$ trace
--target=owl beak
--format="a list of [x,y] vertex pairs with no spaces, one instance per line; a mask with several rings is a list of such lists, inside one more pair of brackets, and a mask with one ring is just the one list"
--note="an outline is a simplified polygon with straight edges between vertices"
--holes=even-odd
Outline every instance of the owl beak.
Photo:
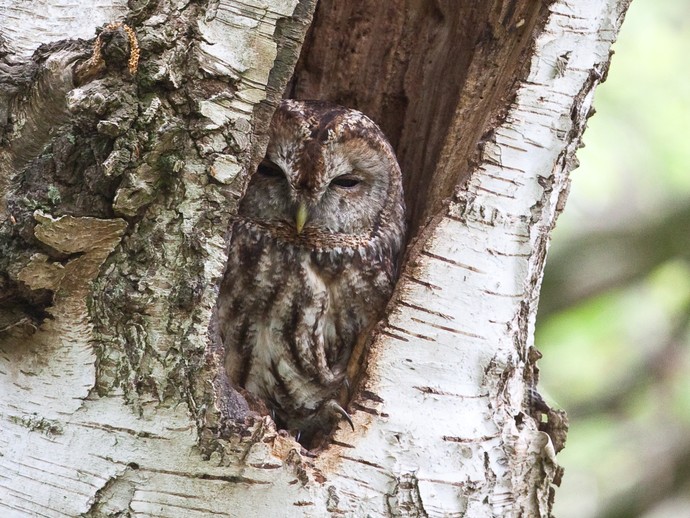
[[307,220],[308,216],[308,210],[306,204],[303,202],[301,202],[298,207],[295,218],[295,223],[296,229],[298,234],[300,234]]

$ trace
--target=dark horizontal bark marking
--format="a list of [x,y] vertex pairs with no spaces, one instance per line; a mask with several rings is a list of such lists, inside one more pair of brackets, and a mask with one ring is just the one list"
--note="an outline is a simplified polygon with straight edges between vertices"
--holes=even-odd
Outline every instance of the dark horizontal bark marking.
[[361,398],[364,399],[374,401],[379,403],[383,403],[385,401],[379,395],[371,391],[367,390],[363,390],[360,394]]
[[402,306],[408,307],[425,313],[437,316],[443,318],[447,320],[453,320],[453,317],[440,312],[435,311],[403,301],[398,302]]
[[[527,149],[520,147],[511,145],[504,141],[497,145],[509,148],[520,152],[527,153],[528,151]],[[506,135],[503,135],[504,138],[509,139],[511,138]],[[516,139],[512,139],[510,140],[514,140]]]
[[396,478],[391,474],[390,474],[386,468],[373,462],[362,459],[355,458],[344,455],[343,454],[340,458],[372,467],[379,470],[392,478]]
[[506,231],[505,234],[507,235],[511,235],[513,236],[522,238],[526,240],[529,240],[530,236],[531,235],[527,234],[515,232]]
[[491,254],[507,257],[529,257],[532,255],[531,252],[527,253],[514,254],[502,252],[498,251],[494,249],[487,249],[487,252]]
[[524,296],[524,293],[516,294],[507,294],[495,292],[488,290],[482,290],[482,292],[490,295],[509,298],[520,298]]
[[[253,479],[238,475],[215,475],[207,473],[189,472],[159,469],[140,466],[139,470],[149,472],[181,477],[188,478],[217,481],[233,483],[233,484],[242,483],[254,485],[269,485],[274,482]],[[94,455],[95,457],[117,464],[125,464],[109,457],[105,457],[100,455]]]
[[419,478],[416,480],[420,481],[433,483],[447,485],[464,488],[467,485],[463,482],[449,481],[437,479],[423,478]]
[[380,333],[388,336],[403,342],[408,343],[410,340],[406,338],[400,336],[389,332],[390,331],[382,330]]
[[411,320],[434,328],[452,333],[474,338],[485,340],[485,337],[465,331],[460,330],[425,321],[411,316]]
[[479,185],[475,188],[479,191],[483,191],[495,196],[504,198],[509,199],[515,199],[515,196],[513,194],[503,193],[489,189],[480,185]]
[[442,436],[442,439],[445,441],[457,443],[473,443],[484,442],[499,438],[501,436],[497,434],[497,435],[477,437],[478,438],[465,438],[453,436]]
[[437,285],[435,285],[426,281],[421,280],[411,276],[412,275],[404,275],[404,278],[430,289],[434,290],[435,289],[441,289],[441,287]]
[[428,394],[432,394],[439,395],[456,397],[466,399],[476,399],[488,397],[489,394],[466,395],[445,391],[428,386],[413,386],[413,388],[423,393]]
[[335,440],[331,440],[331,443],[338,446],[345,448],[353,449],[354,447],[354,445]]
[[433,339],[424,335],[419,334],[411,332],[399,327],[393,326],[389,324],[388,328],[389,327],[393,329],[401,332],[404,334],[425,340],[431,342],[435,342],[435,339]]
[[170,438],[152,433],[150,432],[133,430],[129,428],[121,427],[116,427],[111,425],[89,422],[85,422],[83,423],[70,423],[72,424],[86,428],[105,430],[111,432],[121,432],[139,438],[149,438],[168,441]]
[[[506,178],[499,176],[490,174],[487,172],[485,176],[494,180],[506,183],[508,183],[517,187],[523,186],[525,184],[518,182],[511,178]],[[512,171],[524,174],[525,171],[521,169],[507,166],[502,166],[504,165],[500,164],[501,169],[505,170]]]
[[[138,502],[153,504],[155,506],[162,506],[184,510],[195,511],[212,514],[215,516],[222,516],[231,517],[232,515],[225,513],[220,514],[211,508],[186,505],[175,504],[168,501],[150,500],[142,498],[135,499]],[[155,491],[150,490],[149,492],[153,494],[171,494],[185,499],[196,498],[200,498],[196,495],[173,493],[169,493],[157,490]]]
[[379,416],[381,414],[376,410],[365,406],[360,403],[355,402],[351,405],[355,408],[371,415]]
[[431,258],[453,265],[473,272],[483,274],[487,272],[485,272],[475,267],[462,263],[458,261],[434,254],[427,251],[423,251],[422,254]]
[[260,469],[279,469],[283,466],[282,465],[278,463],[273,463],[266,462],[262,463],[250,463],[249,465],[255,468]]

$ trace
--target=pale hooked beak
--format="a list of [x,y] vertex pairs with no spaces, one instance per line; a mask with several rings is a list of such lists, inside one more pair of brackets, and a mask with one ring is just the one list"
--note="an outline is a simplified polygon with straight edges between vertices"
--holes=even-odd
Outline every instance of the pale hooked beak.
[[295,218],[295,223],[296,229],[298,234],[300,234],[307,220],[308,216],[308,210],[306,204],[303,202],[301,202],[298,207]]

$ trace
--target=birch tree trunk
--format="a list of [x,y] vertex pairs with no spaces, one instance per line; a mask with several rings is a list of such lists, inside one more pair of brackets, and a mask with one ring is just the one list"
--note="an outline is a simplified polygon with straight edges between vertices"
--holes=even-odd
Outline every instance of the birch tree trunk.
[[[0,487],[0,515],[13,517],[400,516],[548,516],[561,472],[554,456],[565,440],[565,415],[544,405],[536,393],[538,355],[531,340],[549,233],[562,206],[595,87],[605,77],[613,41],[630,0],[496,0],[477,5],[415,0],[355,3],[309,0],[217,1],[206,4],[180,1],[110,0],[85,8],[62,0],[22,3],[0,0]],[[350,406],[355,429],[340,428],[327,448],[308,453],[264,416],[254,415],[225,379],[213,312],[226,258],[226,229],[252,171],[263,155],[268,120],[286,88],[288,96],[324,98],[359,108],[379,122],[395,144],[403,170],[412,231],[404,270],[385,319],[372,339],[367,370]]]

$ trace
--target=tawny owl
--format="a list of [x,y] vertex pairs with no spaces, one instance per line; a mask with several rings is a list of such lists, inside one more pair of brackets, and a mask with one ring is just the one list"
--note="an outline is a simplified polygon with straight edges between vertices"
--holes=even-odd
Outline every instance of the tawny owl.
[[323,102],[284,100],[273,117],[266,156],[252,177],[231,230],[229,261],[219,300],[219,320],[226,353],[226,368],[231,380],[264,400],[279,425],[307,437],[328,429],[339,414],[347,416],[338,401],[353,347],[362,334],[368,332],[381,316],[393,288],[404,235],[404,204],[400,170],[393,150],[377,125],[360,112]]

